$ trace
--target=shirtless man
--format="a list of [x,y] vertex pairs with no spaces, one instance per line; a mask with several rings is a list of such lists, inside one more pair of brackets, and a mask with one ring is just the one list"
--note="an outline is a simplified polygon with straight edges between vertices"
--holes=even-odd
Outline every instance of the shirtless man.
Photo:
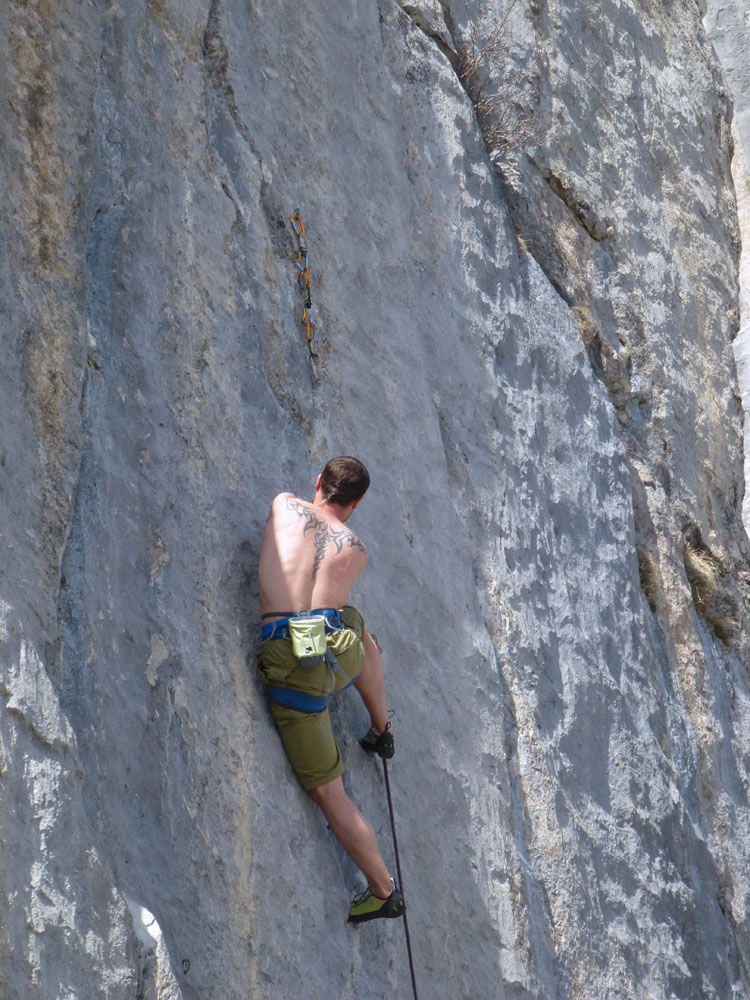
[[[353,900],[348,919],[355,923],[380,917],[400,917],[406,906],[380,855],[373,829],[345,792],[341,775],[344,770],[339,749],[333,736],[326,699],[329,694],[354,683],[370,715],[372,729],[360,742],[364,749],[389,759],[394,747],[388,714],[383,671],[379,652],[358,611],[346,603],[351,586],[369,560],[366,547],[344,524],[363,498],[370,481],[366,468],[355,458],[341,457],[330,460],[316,481],[312,503],[283,492],[274,498],[264,533],[259,570],[263,649],[260,669],[264,675],[271,713],[293,768],[303,788],[321,809],[338,841],[368,879],[368,889]],[[304,666],[293,654],[288,619],[303,609],[325,616],[326,659],[312,666]]]

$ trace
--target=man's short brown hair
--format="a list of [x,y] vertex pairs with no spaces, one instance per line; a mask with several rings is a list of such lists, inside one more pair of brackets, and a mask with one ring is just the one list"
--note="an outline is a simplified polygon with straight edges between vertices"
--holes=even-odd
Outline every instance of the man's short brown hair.
[[369,473],[363,464],[355,458],[346,456],[341,456],[329,460],[323,471],[320,488],[326,502],[347,506],[362,498],[370,485]]

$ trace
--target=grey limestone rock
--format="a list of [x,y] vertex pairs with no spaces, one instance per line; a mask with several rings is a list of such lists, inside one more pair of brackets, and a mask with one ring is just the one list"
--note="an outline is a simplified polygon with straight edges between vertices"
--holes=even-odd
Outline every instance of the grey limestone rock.
[[[734,104],[732,131],[734,142],[732,170],[737,196],[738,211],[743,247],[740,265],[740,302],[741,328],[734,343],[740,387],[743,396],[745,413],[745,480],[750,481],[750,414],[750,250],[750,104],[750,62],[747,57],[750,40],[750,11],[742,0],[712,0],[707,6],[705,21],[707,29],[721,61]],[[750,491],[745,491],[744,516],[746,527],[750,522]]]
[[[0,982],[8,997],[170,1000],[362,1000],[410,994],[400,922],[348,927],[344,918],[358,875],[292,777],[267,713],[257,673],[257,557],[269,502],[283,488],[307,496],[327,456],[354,453],[368,465],[374,485],[354,518],[371,560],[352,597],[383,646],[398,747],[391,773],[420,996],[432,999],[592,1000],[741,999],[750,995],[749,544],[742,523],[742,416],[731,344],[739,326],[739,227],[730,170],[730,100],[697,3],[519,1],[507,20],[512,39],[494,80],[529,78],[534,140],[498,155],[468,95],[459,57],[474,24],[498,24],[508,10],[499,0],[332,5],[240,0],[11,0],[0,12],[1,149],[0,296],[5,354],[0,374],[2,545],[2,920]],[[392,861],[381,771],[356,745],[369,720],[351,692],[332,707],[351,791]],[[311,376],[290,215],[298,208],[306,222],[322,377]]]

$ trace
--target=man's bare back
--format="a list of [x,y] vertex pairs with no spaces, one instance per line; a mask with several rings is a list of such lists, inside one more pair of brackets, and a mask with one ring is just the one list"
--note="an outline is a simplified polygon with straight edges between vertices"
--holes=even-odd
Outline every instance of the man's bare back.
[[268,616],[275,614],[280,616],[303,609],[326,608],[341,608],[346,602],[351,586],[366,566],[368,558],[367,548],[339,518],[331,505],[319,502],[318,491],[312,504],[289,493],[278,494],[272,503],[264,534],[259,565],[259,577],[261,614]]

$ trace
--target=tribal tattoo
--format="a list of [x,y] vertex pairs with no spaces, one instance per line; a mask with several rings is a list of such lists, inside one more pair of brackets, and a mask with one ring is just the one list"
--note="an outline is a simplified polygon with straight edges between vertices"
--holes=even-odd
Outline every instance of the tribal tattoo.
[[339,531],[334,530],[326,520],[320,517],[308,507],[298,501],[294,501],[286,499],[287,508],[305,520],[303,533],[313,530],[314,534],[315,556],[313,565],[312,578],[314,582],[329,545],[333,545],[337,554],[341,552],[344,544],[348,543],[349,547],[355,548],[366,554],[367,548],[352,532],[345,528]]

